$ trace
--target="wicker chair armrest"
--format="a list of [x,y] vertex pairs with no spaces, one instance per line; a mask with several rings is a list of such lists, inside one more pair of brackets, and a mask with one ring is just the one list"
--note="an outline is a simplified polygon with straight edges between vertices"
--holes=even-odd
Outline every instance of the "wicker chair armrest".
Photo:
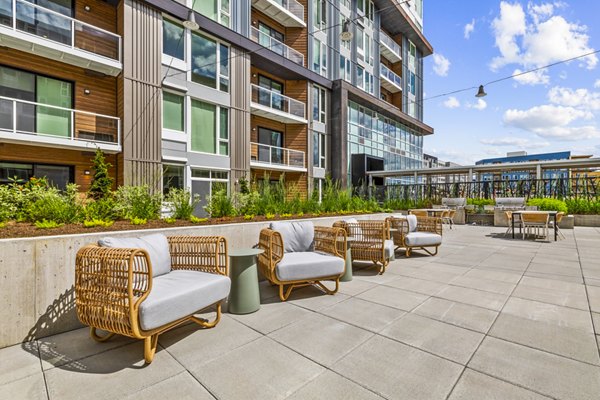
[[269,265],[269,269],[274,270],[275,266],[283,257],[284,251],[283,244],[283,240],[280,233],[269,228],[261,229],[259,240],[258,247],[265,251],[258,256],[259,261]]
[[228,259],[227,242],[225,238],[220,236],[195,236],[188,235],[184,236],[174,236],[168,237],[171,258],[172,270],[192,270],[223,275],[228,276]]
[[438,234],[442,236],[442,219],[437,217],[418,217],[417,220],[417,232],[429,232]]
[[315,251],[320,251],[345,259],[346,254],[347,242],[346,240],[347,236],[346,230],[340,227],[324,227],[316,226],[314,229],[314,245]]

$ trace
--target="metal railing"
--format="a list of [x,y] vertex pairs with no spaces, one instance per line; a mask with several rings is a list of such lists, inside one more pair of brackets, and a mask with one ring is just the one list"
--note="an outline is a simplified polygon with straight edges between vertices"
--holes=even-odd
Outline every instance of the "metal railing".
[[256,42],[274,52],[300,65],[304,65],[304,55],[292,48],[279,41],[266,33],[259,30],[253,26],[251,29],[251,39]]
[[397,43],[390,37],[382,31],[380,31],[380,42],[390,49],[390,50],[400,58],[401,58],[401,49],[399,44]]
[[12,0],[9,14],[0,15],[0,26],[5,25],[17,31],[43,38],[75,49],[87,52],[121,62],[122,40],[121,36],[33,3],[25,0]]
[[287,10],[292,14],[304,22],[304,6],[296,0],[269,0],[272,2],[277,4],[281,6]]
[[121,131],[120,118],[89,112],[0,96],[0,132],[9,132],[15,135],[26,135],[69,140],[121,145]]
[[286,96],[275,91],[252,84],[252,102],[262,105],[274,110],[283,112],[300,118],[305,119],[305,104],[299,101]]
[[301,151],[263,144],[259,143],[251,142],[251,153],[253,161],[266,164],[275,165],[298,168],[305,168],[305,153]]
[[389,81],[393,84],[400,88],[402,87],[401,78],[383,64],[380,64],[380,76],[387,79]]
[[483,181],[418,184],[408,184],[379,186],[375,189],[378,199],[430,199],[437,202],[446,197],[482,198],[494,199],[505,197],[522,197],[526,199],[538,197],[565,199],[569,198],[595,200],[600,199],[600,176],[584,176],[568,178],[527,179],[511,180]]

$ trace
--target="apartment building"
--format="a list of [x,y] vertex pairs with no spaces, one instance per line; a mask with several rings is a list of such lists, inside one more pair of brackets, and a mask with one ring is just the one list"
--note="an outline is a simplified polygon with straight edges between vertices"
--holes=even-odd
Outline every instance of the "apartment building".
[[[238,190],[240,179],[283,178],[303,196],[320,190],[327,175],[349,185],[365,170],[375,168],[397,169],[422,166],[422,138],[434,130],[422,122],[422,59],[433,51],[422,32],[422,0],[406,3],[389,0],[263,0],[241,1],[217,0],[44,0],[43,5],[26,0],[0,0],[0,105],[0,179],[46,174],[56,183],[75,182],[86,188],[93,149],[100,147],[108,156],[120,184],[149,184],[167,191],[172,187],[186,187],[203,200],[217,189]],[[342,29],[352,33],[352,41],[340,41]]]

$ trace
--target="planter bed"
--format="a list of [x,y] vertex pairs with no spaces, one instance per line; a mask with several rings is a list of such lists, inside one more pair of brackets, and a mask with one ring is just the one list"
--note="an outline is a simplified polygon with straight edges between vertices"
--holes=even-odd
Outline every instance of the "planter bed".
[[494,226],[494,214],[491,213],[487,214],[471,213],[467,213],[466,216],[466,223],[469,224],[474,224],[488,226]]

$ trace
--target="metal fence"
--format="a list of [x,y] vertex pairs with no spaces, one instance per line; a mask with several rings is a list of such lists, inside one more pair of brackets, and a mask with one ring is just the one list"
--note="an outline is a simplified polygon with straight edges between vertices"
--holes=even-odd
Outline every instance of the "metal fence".
[[380,186],[374,187],[372,193],[380,202],[387,199],[410,200],[419,200],[426,199],[439,202],[443,197],[457,197],[494,199],[498,197],[550,198],[565,199],[579,199],[596,200],[600,199],[600,177],[583,177],[581,178],[534,179],[492,181],[482,181],[447,183],[409,184]]

